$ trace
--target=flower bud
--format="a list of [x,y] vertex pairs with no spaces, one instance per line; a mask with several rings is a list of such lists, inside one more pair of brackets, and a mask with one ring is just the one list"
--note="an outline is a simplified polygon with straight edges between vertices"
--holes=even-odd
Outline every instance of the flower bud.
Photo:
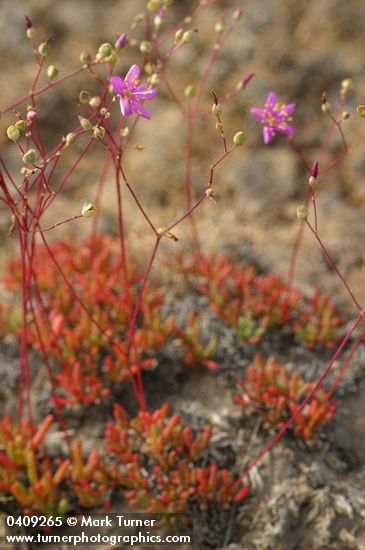
[[296,212],[299,219],[307,220],[309,216],[309,212],[307,208],[303,205],[299,205],[301,206],[298,206]]
[[36,34],[36,30],[34,27],[30,28],[26,30],[26,34],[27,38],[31,39],[31,41],[34,37],[35,39]]
[[109,117],[109,114],[107,108],[104,107],[100,109],[100,115],[104,117],[107,117],[105,116]]
[[232,17],[234,21],[237,21],[241,19],[242,15],[242,13],[243,13],[241,9],[237,9],[233,14],[233,17]]
[[68,146],[74,143],[75,143],[76,139],[76,134],[72,132],[71,132],[67,134],[65,138],[66,146]]
[[37,117],[37,113],[35,109],[34,108],[30,108],[27,113],[27,119],[28,121],[32,121],[36,119]]
[[102,44],[101,44],[98,50],[98,54],[99,53],[101,58],[104,58],[110,56],[112,53],[112,47],[110,43],[104,43]]
[[39,53],[42,58],[46,58],[51,52],[52,49],[50,43],[48,42],[44,42],[39,45],[38,50]]
[[80,104],[85,104],[89,102],[90,100],[90,94],[86,90],[82,90],[79,94],[79,100]]
[[34,149],[30,149],[25,153],[24,153],[22,157],[22,161],[27,164],[33,164],[37,161],[38,157],[38,154],[36,150]]
[[120,133],[121,137],[123,137],[123,138],[128,136],[130,131],[128,126],[127,126],[123,128],[122,129]]
[[96,206],[94,204],[90,203],[85,203],[82,208],[81,215],[86,218],[92,217],[96,214],[97,210]]
[[218,131],[222,132],[223,130],[223,124],[218,122],[217,122],[215,126],[217,131]]
[[153,73],[150,78],[150,82],[151,86],[156,87],[160,84],[160,80],[158,75],[157,73]]
[[189,98],[193,98],[196,94],[196,86],[192,84],[191,84],[187,86],[184,91],[184,95]]
[[218,103],[214,103],[212,107],[212,111],[213,115],[218,116],[220,116],[222,114],[223,110],[222,105]]
[[158,11],[161,7],[162,3],[161,0],[149,0],[147,4],[147,9],[150,11],[154,13]]
[[225,29],[223,21],[218,21],[215,25],[214,29],[217,34],[221,34],[223,33]]
[[308,185],[313,189],[317,188],[318,184],[319,183],[317,178],[311,175],[308,181]]
[[331,104],[327,101],[324,103],[322,103],[321,108],[322,112],[325,113],[329,113],[331,109]]
[[151,63],[146,63],[144,67],[144,71],[148,76],[152,74],[153,70],[153,67]]
[[151,42],[147,41],[142,41],[140,44],[139,48],[142,54],[143,53],[145,55],[150,55],[152,51],[152,46]]
[[194,36],[194,32],[193,30],[189,30],[184,32],[183,33],[181,38],[181,42],[184,44],[191,42]]
[[246,139],[246,136],[244,132],[243,131],[239,131],[241,132],[236,133],[233,138],[233,143],[236,147],[237,146],[243,145]]
[[90,121],[88,119],[81,116],[77,117],[79,118],[80,125],[84,131],[88,132],[92,130],[92,125]]
[[95,126],[93,130],[93,133],[95,137],[99,139],[103,139],[105,135],[105,128],[100,126]]
[[350,113],[346,111],[342,112],[341,116],[342,120],[348,120],[350,117]]
[[82,65],[88,65],[91,63],[92,59],[92,57],[90,53],[86,52],[82,52],[80,55],[80,61]]
[[365,116],[365,106],[363,105],[358,105],[356,109],[357,115],[364,118]]
[[175,34],[175,42],[176,44],[182,41],[182,39],[184,32],[182,29],[179,29]]
[[98,96],[94,96],[88,102],[91,107],[96,109],[100,106],[101,102],[101,98]]
[[351,78],[345,78],[341,83],[341,89],[346,92],[352,89],[353,85],[353,82]]
[[25,131],[27,126],[26,123],[26,121],[22,119],[19,119],[15,124],[15,126],[18,130]]
[[47,70],[47,75],[50,79],[54,79],[58,76],[59,72],[59,71],[54,65],[50,65]]
[[20,132],[18,128],[14,125],[12,125],[7,128],[7,135],[8,139],[14,142],[17,142],[20,136]]
[[107,63],[113,64],[117,62],[118,58],[116,52],[113,51],[110,55],[104,58]]
[[127,35],[126,33],[122,33],[117,40],[114,45],[115,50],[118,51],[126,46],[127,42]]

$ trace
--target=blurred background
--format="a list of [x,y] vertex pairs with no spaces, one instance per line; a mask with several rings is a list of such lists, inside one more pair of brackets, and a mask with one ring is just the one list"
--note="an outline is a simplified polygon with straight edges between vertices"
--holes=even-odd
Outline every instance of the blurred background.
[[[250,107],[263,105],[270,90],[275,90],[282,103],[297,102],[297,108],[294,114],[295,138],[311,165],[316,159],[331,120],[321,112],[321,94],[326,89],[331,105],[336,106],[342,79],[353,78],[353,89],[349,94],[346,109],[352,116],[342,124],[351,152],[339,166],[321,177],[318,192],[319,228],[324,241],[348,279],[360,302],[365,302],[364,281],[365,195],[365,121],[356,116],[356,105],[365,103],[364,52],[365,3],[355,0],[261,0],[246,2],[220,1],[203,9],[191,27],[199,30],[192,42],[180,50],[167,64],[170,81],[184,104],[191,101],[184,96],[185,86],[199,82],[212,48],[215,24],[225,15],[228,23],[235,9],[243,8],[243,16],[220,52],[203,98],[203,111],[209,112],[212,102],[210,90],[214,89],[220,98],[236,89],[237,82],[250,72],[256,74],[248,86],[224,105],[223,122],[229,142],[237,131],[244,130],[247,135],[246,144],[234,152],[215,172],[216,205],[206,200],[195,216],[206,250],[226,250],[238,256],[252,256],[267,269],[286,275],[293,239],[297,231],[296,206],[304,201],[308,176],[284,136],[277,136],[270,146],[263,145],[261,126],[250,115]],[[135,16],[145,8],[142,0],[106,0],[102,2],[0,0],[1,109],[27,93],[35,73],[30,41],[26,38],[23,17],[28,14],[37,30],[37,41],[43,41],[52,34],[53,51],[46,64],[54,64],[60,71],[60,77],[80,66],[79,56],[83,50],[95,55],[101,42],[114,42],[123,31],[136,40],[143,39],[143,24],[131,30]],[[141,121],[125,160],[128,178],[157,227],[165,227],[185,211],[184,161],[187,125],[162,84],[157,99],[149,104],[153,121]],[[63,83],[39,99],[38,111],[43,137],[50,148],[78,124],[77,116],[86,112],[78,103],[78,93],[85,88],[93,96],[98,90],[90,76],[84,73],[77,78]],[[83,203],[94,201],[104,153],[102,146],[97,143],[48,212],[45,223],[50,225],[78,213]],[[328,267],[313,236],[306,232],[296,274],[297,284],[305,288],[317,284],[335,294],[339,302],[350,304],[336,277]],[[213,116],[208,113],[195,125],[193,183],[196,197],[204,190],[209,177],[209,166],[221,155],[222,147]],[[154,239],[130,198],[125,194],[126,231],[137,256],[143,261]],[[111,172],[107,180],[101,211],[101,230],[117,235],[114,185]],[[0,152],[14,175],[19,174],[20,165],[16,147],[6,138],[6,127],[16,119],[11,112],[0,119]],[[16,245],[16,235],[6,237],[10,221],[9,212],[0,204],[0,249],[11,255]],[[164,21],[166,29],[187,15],[196,2],[175,0]],[[121,54],[115,73],[125,74],[131,64],[140,62],[139,50],[128,46]],[[178,245],[165,239],[162,249],[169,255],[176,246],[188,247],[191,235],[187,221],[177,229]],[[88,232],[87,219],[54,230],[48,237],[56,239],[65,232]],[[340,135],[336,132],[325,164],[334,159],[341,150]],[[82,146],[80,142],[68,154],[64,167],[75,158]],[[135,148],[135,144],[143,144],[143,149]],[[18,109],[25,112],[26,103]]]

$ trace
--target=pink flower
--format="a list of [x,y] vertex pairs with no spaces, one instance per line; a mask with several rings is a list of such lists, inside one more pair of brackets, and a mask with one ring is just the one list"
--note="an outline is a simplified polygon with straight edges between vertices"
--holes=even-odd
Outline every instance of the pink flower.
[[295,103],[285,105],[285,104],[278,104],[277,96],[275,92],[271,91],[268,95],[264,108],[252,108],[251,113],[255,119],[262,123],[264,127],[263,132],[264,143],[266,144],[270,143],[276,134],[278,133],[290,136],[294,135],[295,130],[287,121],[291,121],[291,116],[296,107]]
[[146,101],[151,100],[156,97],[157,91],[148,89],[144,86],[139,84],[140,68],[136,65],[132,65],[123,81],[120,77],[112,77],[111,82],[114,89],[120,99],[120,107],[123,116],[131,116],[133,112],[147,119],[151,119],[151,114],[141,105]]

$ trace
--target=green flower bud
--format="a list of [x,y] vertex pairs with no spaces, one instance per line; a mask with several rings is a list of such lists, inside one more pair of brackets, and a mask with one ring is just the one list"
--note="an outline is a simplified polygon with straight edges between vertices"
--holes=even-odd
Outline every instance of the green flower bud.
[[341,89],[345,91],[346,92],[352,89],[353,85],[353,82],[351,78],[345,78],[341,83]]
[[68,146],[74,143],[75,143],[76,139],[76,134],[72,132],[71,132],[67,134],[65,138],[66,146]]
[[36,33],[36,29],[33,27],[30,28],[26,30],[26,34],[27,38],[31,39],[31,40],[35,37]]
[[347,111],[345,111],[341,113],[341,116],[342,120],[348,120],[350,117],[350,113]]
[[185,44],[191,42],[194,36],[194,32],[193,30],[189,30],[184,32],[183,33],[181,38],[181,42]]
[[356,109],[357,115],[364,118],[365,116],[365,106],[363,105],[358,105]]
[[318,179],[313,176],[310,176],[308,180],[308,185],[313,189],[315,189],[318,185]]
[[299,219],[307,220],[309,216],[309,212],[307,208],[303,205],[299,205],[301,206],[298,206],[296,212]]
[[47,70],[47,75],[50,79],[54,79],[58,76],[59,72],[59,71],[54,65],[50,65]]
[[184,32],[183,29],[179,29],[175,34],[175,42],[176,44],[180,42],[181,42]]
[[196,94],[196,86],[192,84],[191,84],[187,86],[184,91],[184,95],[189,98],[193,98]]
[[108,112],[107,108],[104,107],[100,109],[100,115],[104,117],[105,116],[109,113]]
[[223,110],[222,105],[218,103],[219,104],[214,103],[212,109],[212,113],[216,116],[220,116],[222,114]]
[[87,52],[82,52],[80,55],[80,61],[82,64],[83,65],[88,65],[90,64],[92,60],[92,56]]
[[98,54],[99,53],[101,58],[104,58],[110,56],[112,53],[112,47],[110,43],[104,43],[102,44],[101,44],[98,50]]
[[62,498],[59,503],[57,509],[57,514],[63,516],[68,512],[69,508],[69,504],[66,498]]
[[12,125],[7,128],[7,135],[8,139],[14,142],[17,142],[20,136],[20,132],[18,128],[14,125]]
[[98,96],[94,96],[88,102],[91,107],[96,109],[100,106],[101,102],[101,98]]
[[118,57],[115,51],[113,51],[109,56],[105,57],[105,61],[112,64],[116,63],[118,59]]
[[52,49],[50,43],[48,42],[44,42],[39,45],[38,50],[39,53],[42,58],[46,58],[51,52]]
[[145,55],[150,55],[152,51],[152,46],[151,42],[147,41],[142,41],[140,44],[139,48],[142,54],[143,53]]
[[20,119],[15,123],[15,126],[18,130],[25,131],[27,126],[26,120]]
[[246,139],[246,136],[244,132],[243,131],[239,131],[241,132],[236,133],[233,138],[233,143],[236,147],[237,146],[243,145]]
[[23,162],[27,164],[34,164],[38,159],[38,154],[36,150],[34,149],[29,149],[22,157]]
[[99,139],[103,139],[105,135],[105,128],[100,126],[95,126],[93,130],[93,133],[95,137]]
[[144,67],[144,71],[148,76],[152,74],[153,70],[153,65],[151,63],[147,63]]
[[81,116],[79,116],[79,119],[80,125],[84,131],[88,132],[92,130],[92,125],[90,121],[88,119]]
[[79,94],[79,100],[80,104],[85,104],[89,102],[90,100],[90,94],[86,90],[82,90]]
[[150,82],[151,86],[157,87],[160,83],[160,81],[159,77],[157,73],[153,73],[150,78]]
[[147,4],[147,9],[152,12],[154,13],[158,11],[161,7],[162,2],[160,1],[162,0],[149,0]]
[[96,214],[97,210],[96,206],[94,204],[90,203],[87,203],[83,205],[81,213],[83,217],[87,218],[92,217]]
[[223,21],[218,21],[215,25],[214,29],[217,34],[221,34],[223,33],[225,29]]

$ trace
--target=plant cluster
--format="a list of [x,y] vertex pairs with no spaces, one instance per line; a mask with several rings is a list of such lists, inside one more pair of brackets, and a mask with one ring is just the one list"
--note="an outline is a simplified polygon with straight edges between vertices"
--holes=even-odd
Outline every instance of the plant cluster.
[[226,256],[220,253],[205,255],[193,253],[189,255],[179,254],[178,263],[182,270],[186,274],[196,290],[207,298],[210,308],[226,322],[235,329],[240,338],[252,344],[258,344],[266,332],[270,329],[276,328],[287,334],[291,333],[306,343],[309,348],[320,346],[332,349],[338,341],[343,321],[336,306],[328,294],[321,294],[317,288],[309,299],[299,290],[288,286],[279,275],[260,275],[254,266],[247,267],[240,263],[232,261]]
[[128,489],[127,496],[131,506],[153,513],[182,513],[197,508],[206,512],[210,506],[218,506],[225,509],[235,502],[241,502],[247,495],[250,489],[247,484],[238,490],[231,473],[221,468],[214,462],[203,461],[203,457],[209,446],[212,431],[208,426],[194,436],[191,428],[183,425],[179,414],[170,414],[169,404],[165,404],[153,412],[140,412],[136,418],[130,419],[123,407],[114,405],[114,422],[106,426],[106,450],[117,458],[122,467],[122,483]]
[[253,364],[248,367],[243,380],[239,382],[241,393],[234,397],[234,402],[251,412],[261,416],[266,424],[280,429],[286,421],[294,415],[292,427],[294,435],[307,441],[313,438],[314,431],[319,427],[331,422],[336,410],[336,401],[330,399],[330,393],[321,388],[316,390],[310,402],[302,410],[295,412],[299,405],[314,387],[313,383],[304,381],[297,372],[290,373],[286,368],[278,364],[274,357],[270,357],[266,362],[261,355],[256,355]]

